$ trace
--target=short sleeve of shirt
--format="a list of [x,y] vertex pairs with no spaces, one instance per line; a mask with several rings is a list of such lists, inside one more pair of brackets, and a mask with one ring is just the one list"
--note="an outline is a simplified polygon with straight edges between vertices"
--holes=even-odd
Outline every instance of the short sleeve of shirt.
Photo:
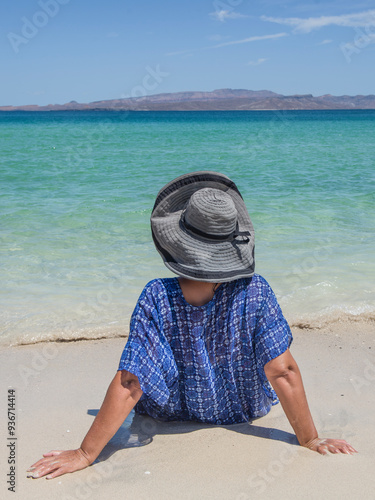
[[169,389],[176,379],[177,369],[175,365],[174,358],[169,345],[163,334],[160,322],[161,320],[157,308],[157,298],[154,289],[155,281],[149,283],[142,292],[131,318],[129,337],[120,359],[118,370],[125,370],[137,376],[143,393],[161,407],[165,405],[170,395]]
[[293,339],[289,325],[283,315],[275,295],[273,291],[266,280],[262,279],[263,283],[262,288],[263,302],[260,308],[255,333],[255,348],[256,358],[258,362],[258,367],[263,369],[265,364],[275,358],[284,353],[290,345]]

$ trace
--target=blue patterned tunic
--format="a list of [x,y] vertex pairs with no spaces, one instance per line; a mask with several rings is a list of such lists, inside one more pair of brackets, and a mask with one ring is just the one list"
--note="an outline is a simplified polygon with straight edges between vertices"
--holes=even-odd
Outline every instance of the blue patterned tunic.
[[128,370],[138,377],[143,394],[134,409],[139,413],[166,420],[193,420],[214,424],[227,424],[243,422],[265,415],[278,400],[264,373],[264,364],[285,352],[292,340],[292,334],[271,288],[265,279],[256,274],[251,278],[245,278],[221,284],[211,301],[202,306],[194,306],[186,302],[177,278],[156,279],[148,283],[141,294],[132,316],[129,337],[121,357],[118,370]]

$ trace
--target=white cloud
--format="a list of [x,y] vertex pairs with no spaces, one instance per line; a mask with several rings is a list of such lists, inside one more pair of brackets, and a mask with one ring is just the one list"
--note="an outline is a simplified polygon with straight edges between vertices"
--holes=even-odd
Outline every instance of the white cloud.
[[330,39],[326,39],[324,40],[317,45],[325,45],[333,42],[334,41]]
[[337,16],[330,16],[312,17],[304,19],[302,18],[278,18],[265,16],[261,16],[261,20],[285,25],[294,26],[294,33],[308,33],[316,29],[319,29],[323,27],[332,25],[344,27],[362,27],[375,26],[375,9],[353,14],[348,14]]
[[266,61],[268,60],[265,58],[260,58],[255,61],[250,61],[246,64],[252,66],[256,66],[261,64],[265,62]]
[[272,39],[283,37],[289,35],[286,33],[279,33],[271,35],[255,36],[239,40],[222,43],[211,47],[212,48],[217,48],[230,45],[247,43],[261,40]]
[[239,40],[232,41],[228,42],[224,42],[216,45],[208,46],[195,49],[190,49],[179,51],[170,52],[165,54],[165,56],[187,55],[191,56],[193,52],[204,50],[214,49],[226,46],[247,43],[264,40],[281,38],[290,35],[287,33],[276,33],[278,34],[255,36]]
[[225,22],[228,19],[233,19],[249,17],[247,16],[239,13],[232,10],[222,10],[218,11],[218,10],[209,14],[212,18],[221,22]]

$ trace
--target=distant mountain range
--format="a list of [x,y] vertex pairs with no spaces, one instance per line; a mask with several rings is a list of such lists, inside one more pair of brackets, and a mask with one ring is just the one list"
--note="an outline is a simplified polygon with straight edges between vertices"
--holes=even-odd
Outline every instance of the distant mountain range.
[[15,106],[0,106],[0,111],[14,111],[18,110],[29,111],[100,110],[167,111],[234,110],[318,110],[341,109],[375,109],[375,95],[335,96],[328,94],[316,97],[311,94],[295,95],[286,96],[265,90],[256,91],[241,89],[221,89],[210,92],[191,91],[187,92],[165,93],[147,96],[97,101],[89,103],[79,103],[74,101],[64,104],[51,104],[44,106],[33,105]]

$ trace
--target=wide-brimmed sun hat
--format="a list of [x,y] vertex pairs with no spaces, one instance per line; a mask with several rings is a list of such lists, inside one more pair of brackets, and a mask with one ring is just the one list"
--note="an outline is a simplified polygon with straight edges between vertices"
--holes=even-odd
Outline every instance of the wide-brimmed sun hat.
[[170,182],[159,191],[151,216],[151,226],[154,243],[167,268],[180,276],[195,280],[210,282],[226,282],[241,278],[253,276],[255,264],[254,257],[254,229],[243,199],[235,183],[223,174],[210,171],[199,171],[183,175]]

